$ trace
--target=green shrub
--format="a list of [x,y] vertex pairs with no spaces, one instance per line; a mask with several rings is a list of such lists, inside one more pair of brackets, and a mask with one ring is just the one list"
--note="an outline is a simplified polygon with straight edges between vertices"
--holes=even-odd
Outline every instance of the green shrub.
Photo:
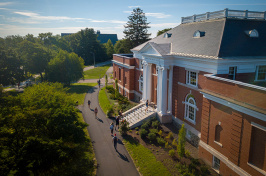
[[201,165],[200,164],[199,160],[197,159],[192,158],[191,161],[191,162],[197,166]]
[[113,117],[111,116],[115,113],[114,112],[113,106],[109,105],[109,107],[106,113],[107,117]]
[[171,132],[169,132],[168,136],[165,138],[173,139],[174,137],[173,138],[173,133]]
[[172,143],[172,145],[177,147],[178,144],[177,143],[175,138]]
[[150,132],[147,137],[149,137],[147,138],[151,141],[155,141],[156,139],[156,134],[152,132]]
[[190,152],[187,150],[185,150],[185,155],[188,159],[190,156]]
[[157,143],[162,146],[165,145],[166,141],[162,138],[161,137],[157,137]]
[[137,127],[134,129],[137,131],[140,129]]
[[170,148],[169,143],[167,141],[165,144],[165,148],[167,149]]
[[162,130],[161,130],[158,132],[159,136],[162,136]]
[[202,176],[206,176],[210,174],[210,173],[207,166],[204,165],[200,167],[201,174]]
[[173,158],[175,155],[175,151],[176,150],[172,149],[169,151],[169,156]]
[[131,129],[129,127],[129,123],[125,120],[123,120],[120,124],[119,133],[120,131],[121,135],[127,135],[127,132]]
[[136,135],[139,135],[139,133],[140,132],[136,131]]
[[160,124],[161,123],[157,120],[152,122],[152,127],[156,129],[158,129],[158,128]]
[[154,133],[157,134],[158,132],[158,130],[156,129],[150,129],[150,131],[149,129],[150,133]]
[[140,133],[141,138],[145,138],[147,136],[148,132],[147,130],[143,129],[142,130],[141,128]]
[[149,130],[150,126],[150,125],[149,121],[147,121],[143,122],[143,124],[141,125],[141,129],[144,129]]

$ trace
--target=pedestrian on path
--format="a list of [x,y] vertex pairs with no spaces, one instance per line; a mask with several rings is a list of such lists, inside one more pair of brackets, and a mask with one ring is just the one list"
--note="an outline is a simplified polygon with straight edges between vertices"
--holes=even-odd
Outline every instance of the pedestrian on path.
[[101,82],[99,78],[98,83],[99,88],[100,88],[100,84]]
[[113,131],[114,127],[113,121],[110,125],[111,133],[111,135],[113,135]]
[[115,129],[115,131],[117,126],[119,130],[119,124],[120,116],[117,116],[116,119],[116,124]]
[[117,145],[118,139],[116,135],[115,133],[112,141],[114,143],[114,147],[116,151],[117,149]]
[[92,101],[88,100],[88,106],[90,110],[90,106],[91,102]]
[[97,106],[94,110],[95,116],[96,119],[97,117],[97,115],[98,111]]

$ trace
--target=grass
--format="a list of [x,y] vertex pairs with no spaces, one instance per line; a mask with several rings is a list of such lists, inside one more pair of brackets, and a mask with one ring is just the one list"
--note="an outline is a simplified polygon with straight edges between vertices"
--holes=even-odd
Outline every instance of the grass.
[[161,162],[156,160],[156,158],[150,150],[137,142],[130,136],[128,136],[124,138],[124,140],[125,146],[128,151],[133,159],[136,166],[140,168],[139,169],[140,173],[144,176],[157,176],[155,175],[162,176],[160,175],[166,176],[171,175],[170,173],[165,166]]
[[97,79],[101,78],[105,75],[107,71],[110,66],[111,65],[107,65],[105,66],[97,67],[93,69],[88,70],[84,72],[84,79]]
[[68,93],[72,94],[72,95],[74,99],[74,101],[78,101],[78,105],[83,104],[86,94],[90,88],[95,86],[98,84],[96,83],[75,83],[67,87],[69,88]]
[[106,89],[104,86],[99,92],[98,101],[99,99],[99,104],[103,111],[104,112],[106,113],[110,105],[110,102],[106,94]]

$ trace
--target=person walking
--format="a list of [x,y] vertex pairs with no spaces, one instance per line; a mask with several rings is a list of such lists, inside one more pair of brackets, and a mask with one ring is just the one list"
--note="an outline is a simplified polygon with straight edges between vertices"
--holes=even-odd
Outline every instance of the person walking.
[[100,88],[100,84],[101,82],[99,78],[98,83],[99,88]]
[[113,135],[113,131],[114,127],[113,121],[110,125],[111,135]]
[[112,140],[113,144],[114,142],[114,147],[117,152],[117,145],[118,139],[115,133],[114,136]]
[[146,104],[146,108],[145,111],[147,112],[148,111],[148,107],[149,103],[147,99],[145,106]]
[[94,110],[95,116],[96,119],[97,117],[98,110],[96,106]]
[[90,106],[91,102],[92,101],[88,100],[88,106],[90,110]]
[[117,126],[119,130],[119,124],[120,116],[117,116],[116,120],[116,124],[115,129],[115,131]]

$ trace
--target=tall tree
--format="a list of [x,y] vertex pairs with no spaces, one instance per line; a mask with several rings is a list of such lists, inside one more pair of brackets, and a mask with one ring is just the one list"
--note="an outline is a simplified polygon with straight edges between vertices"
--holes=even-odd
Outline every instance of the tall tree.
[[43,77],[42,73],[44,72],[47,67],[48,63],[50,60],[52,56],[51,56],[50,52],[48,52],[46,48],[36,43],[34,43],[30,42],[26,40],[20,43],[20,53],[23,55],[21,56],[24,61],[25,70],[31,72],[29,73],[36,74],[36,73],[40,74],[41,78],[42,82],[43,81]]
[[150,27],[144,12],[139,8],[135,8],[137,9],[133,9],[133,11],[129,17],[128,18],[129,20],[125,26],[124,25],[125,29],[124,31],[125,37],[126,39],[130,39],[132,41],[133,47],[137,46],[149,40],[149,36],[152,34],[148,34],[148,28],[150,28]]
[[92,175],[93,169],[93,159],[91,158],[90,139],[85,136],[84,128],[88,125],[79,121],[77,111],[72,97],[66,93],[66,89],[64,89],[62,84],[42,83],[28,88],[21,94],[15,97],[0,97],[0,175]]
[[76,54],[74,53],[69,53],[66,51],[60,50],[58,54],[55,58],[50,61],[46,71],[47,80],[53,82],[60,82],[70,86],[71,81],[76,81],[83,77],[83,73],[84,63],[83,59]]
[[157,36],[158,36],[172,29],[173,28],[165,28],[167,29],[160,30],[157,32]]
[[112,57],[114,53],[114,47],[110,39],[109,39],[107,43],[105,44],[106,52],[108,59],[112,59]]
[[115,53],[120,54],[127,54],[132,52],[129,50],[133,48],[132,43],[130,40],[131,39],[123,39],[118,41],[117,41],[115,45],[114,44],[114,49]]
[[11,48],[7,50],[4,50],[1,46],[0,49],[0,84],[7,85],[14,84],[23,80],[24,76],[23,70],[22,70],[21,66],[22,64],[20,59],[17,55],[15,51]]

